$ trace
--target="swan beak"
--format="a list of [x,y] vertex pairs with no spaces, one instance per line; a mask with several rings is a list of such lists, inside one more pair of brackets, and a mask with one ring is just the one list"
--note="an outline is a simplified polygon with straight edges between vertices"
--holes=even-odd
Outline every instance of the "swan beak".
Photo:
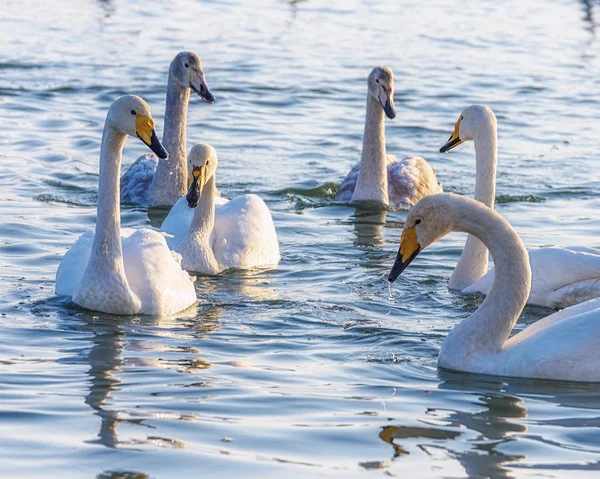
[[209,90],[206,82],[202,73],[195,76],[199,79],[196,81],[190,80],[190,88],[201,97],[204,102],[211,104],[215,101],[215,97]]
[[459,135],[460,125],[463,118],[459,118],[455,125],[454,130],[448,141],[439,149],[440,153],[445,153],[452,149],[461,144],[465,140],[461,140]]
[[391,94],[391,90],[388,90],[382,87],[383,91],[383,96],[380,92],[379,99],[380,103],[386,115],[390,119],[394,119],[396,116],[396,112]]
[[405,230],[402,235],[400,246],[398,253],[393,266],[388,276],[388,280],[390,283],[395,281],[397,278],[416,257],[420,253],[421,248],[418,242],[416,231],[414,226]]
[[194,165],[192,171],[191,185],[190,186],[187,194],[186,199],[190,208],[195,208],[197,205],[202,192],[206,177],[206,165],[198,166]]
[[136,136],[141,139],[143,143],[147,145],[159,158],[166,159],[168,155],[167,151],[164,148],[158,138],[154,129],[154,123],[152,118],[140,115],[136,115]]

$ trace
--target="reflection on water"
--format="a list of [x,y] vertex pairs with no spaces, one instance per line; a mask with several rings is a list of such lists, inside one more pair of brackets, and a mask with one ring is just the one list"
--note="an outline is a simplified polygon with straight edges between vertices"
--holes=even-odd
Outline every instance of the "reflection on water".
[[[135,326],[131,323],[131,319],[104,315],[83,317],[84,325],[81,330],[86,333],[91,333],[93,346],[87,356],[87,360],[90,366],[88,373],[91,379],[88,393],[85,398],[85,403],[92,408],[101,421],[100,430],[96,440],[92,441],[108,447],[136,446],[145,443],[159,444],[167,442],[170,447],[184,448],[186,442],[149,435],[145,439],[119,440],[118,427],[123,423],[148,429],[144,422],[154,413],[144,413],[120,410],[118,406],[118,399],[112,395],[121,389],[122,377],[126,377],[125,369],[134,367],[148,369],[173,368],[179,372],[197,375],[212,366],[210,362],[200,356],[200,351],[194,348],[183,348],[182,352],[186,353],[187,359],[171,360],[160,358],[160,354],[165,351],[164,345],[129,338],[128,333],[131,327],[144,329],[150,328],[157,337],[165,335],[171,336],[177,322],[191,319],[196,322],[191,330],[194,337],[202,338],[218,329],[217,323],[218,313],[214,310],[202,312],[206,320],[202,322],[195,321],[196,311],[170,318],[153,318],[141,317],[135,321]],[[191,416],[180,416],[175,419],[191,420]],[[141,356],[137,355],[141,352],[145,353]]]
[[[564,461],[559,457],[545,454],[546,463],[535,458],[533,463],[516,445],[520,439],[539,444],[542,450],[545,445],[568,448],[572,447],[566,442],[561,444],[558,440],[550,440],[539,434],[540,428],[550,430],[556,426],[568,428],[597,428],[600,424],[600,415],[578,419],[562,419],[546,418],[533,420],[529,418],[527,404],[541,400],[547,405],[552,404],[562,417],[568,413],[568,409],[586,408],[586,404],[600,392],[600,385],[510,379],[508,383],[499,378],[476,375],[467,375],[446,371],[440,371],[442,381],[436,389],[443,391],[465,393],[471,398],[462,409],[431,407],[426,409],[416,425],[394,425],[384,426],[379,433],[379,438],[393,447],[395,460],[404,461],[403,456],[419,451],[430,456],[433,450],[443,450],[460,464],[469,477],[517,478],[522,467],[548,470],[566,468],[572,471],[600,471],[600,461]],[[598,446],[592,446],[588,450],[592,458],[598,451]],[[526,450],[538,453],[535,446],[530,443]]]

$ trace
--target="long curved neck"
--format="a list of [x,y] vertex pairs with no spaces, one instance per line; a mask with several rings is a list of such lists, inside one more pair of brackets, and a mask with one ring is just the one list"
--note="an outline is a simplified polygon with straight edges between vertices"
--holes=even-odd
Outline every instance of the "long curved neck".
[[479,309],[455,328],[445,339],[440,355],[465,358],[474,353],[497,352],[504,344],[523,309],[530,292],[531,274],[527,253],[521,240],[509,224],[497,214],[476,204],[460,205],[460,219],[454,230],[466,232],[480,239],[491,252],[495,265],[495,279],[491,290]]
[[214,253],[211,238],[215,223],[215,203],[214,199],[216,192],[216,174],[213,174],[208,180],[204,187],[194,213],[188,234],[180,246],[185,268],[190,261],[189,268],[206,273],[215,274],[219,273],[222,269],[219,265]]
[[385,134],[385,124],[384,111],[377,100],[368,93],[362,152],[359,174],[351,201],[371,200],[389,204]]
[[185,88],[178,85],[169,77],[167,88],[163,144],[169,155],[168,160],[159,160],[152,184],[150,198],[151,206],[166,205],[172,205],[186,192],[187,176],[186,131],[188,106],[190,94],[189,88]]
[[205,185],[194,212],[193,218],[190,226],[190,230],[195,232],[208,244],[210,236],[214,228],[215,218],[215,202],[214,198],[216,191],[216,182],[215,178],[216,174],[213,174],[208,180]]
[[[495,198],[496,170],[497,160],[497,132],[494,125],[489,125],[478,137],[474,138],[474,143],[476,155],[476,175],[474,199],[493,209]],[[462,290],[474,283],[486,274],[488,266],[488,250],[482,242],[473,236],[469,235],[458,263],[450,278],[449,285],[450,289]]]
[[126,139],[126,135],[114,129],[107,120],[104,129],[101,147],[99,177],[97,217],[96,228],[90,262],[97,261],[102,264],[108,266],[109,270],[116,272],[124,273],[120,232],[120,203],[119,188],[121,159],[123,147]]

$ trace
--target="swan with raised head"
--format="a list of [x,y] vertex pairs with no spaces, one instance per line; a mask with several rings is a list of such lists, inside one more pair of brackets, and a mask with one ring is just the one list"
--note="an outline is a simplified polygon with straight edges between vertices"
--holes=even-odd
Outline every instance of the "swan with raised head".
[[149,107],[142,98],[131,95],[119,97],[111,106],[106,117],[101,147],[96,232],[85,232],[66,253],[57,270],[55,291],[58,296],[70,296],[73,302],[87,309],[118,315],[146,314],[151,315],[169,315],[183,310],[196,303],[196,294],[192,278],[181,267],[181,257],[169,250],[163,234],[149,229],[120,229],[119,177],[122,152],[127,136],[139,137],[158,157],[164,158],[168,155],[156,136]]
[[[600,255],[593,249],[583,247],[549,248],[528,250],[532,275],[531,292],[527,303],[552,308],[562,308],[600,296]],[[475,199],[492,208],[494,207],[497,157],[497,120],[491,109],[483,105],[471,105],[462,112],[447,143],[439,151],[443,153],[451,150],[465,141],[473,140],[476,154],[476,166]],[[488,272],[488,257],[487,248],[478,240],[469,234],[462,254],[449,282],[449,287],[467,293],[480,292],[487,295],[492,287],[494,275],[493,269]]]
[[444,368],[467,372],[513,377],[591,382],[600,382],[600,310],[591,306],[576,305],[544,318],[510,338],[510,333],[523,309],[530,291],[531,275],[527,252],[519,237],[507,221],[491,209],[472,199],[448,193],[425,197],[409,211],[402,233],[399,251],[388,279],[392,283],[423,249],[453,231],[469,233],[479,239],[489,250],[496,265],[496,276],[491,290],[479,309],[453,329],[444,340],[438,358],[438,365]]
[[195,92],[207,103],[214,103],[215,97],[208,89],[200,59],[194,52],[180,52],[172,61],[170,65],[167,88],[163,138],[163,144],[169,155],[168,159],[159,159],[156,155],[149,153],[138,158],[129,168],[121,179],[121,201],[125,203],[138,204],[144,206],[171,206],[186,192],[187,182],[187,155],[186,134],[188,105],[191,89]]
[[374,201],[397,208],[404,208],[412,206],[422,197],[430,194],[439,193],[442,189],[437,180],[435,171],[423,158],[412,156],[399,160],[394,156],[386,154],[385,135],[385,122],[384,115],[393,120],[397,114],[393,102],[394,86],[392,70],[387,66],[373,68],[368,78],[368,86],[366,114],[361,160],[351,170],[341,184],[336,200],[341,201]]
[[264,201],[254,194],[241,195],[229,200],[216,196],[216,171],[218,163],[217,153],[211,145],[199,144],[193,147],[189,154],[189,189],[187,195],[179,199],[163,223],[161,230],[173,236],[167,238],[168,245],[183,257],[182,265],[186,270],[205,274],[217,274],[226,270],[273,266],[279,263],[280,257],[277,235],[270,212]]

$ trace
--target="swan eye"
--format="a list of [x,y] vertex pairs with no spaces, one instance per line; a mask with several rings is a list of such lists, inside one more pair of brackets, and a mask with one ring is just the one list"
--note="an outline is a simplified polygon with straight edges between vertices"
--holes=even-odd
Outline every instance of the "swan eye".
[[188,63],[186,63],[184,64],[185,68],[189,68],[189,67]]
[[415,222],[415,225],[421,224],[421,219],[417,219]]
[[132,109],[130,112],[132,115],[136,115],[136,111]]
[[379,83],[380,83],[378,78],[377,80],[376,78],[376,82]]

